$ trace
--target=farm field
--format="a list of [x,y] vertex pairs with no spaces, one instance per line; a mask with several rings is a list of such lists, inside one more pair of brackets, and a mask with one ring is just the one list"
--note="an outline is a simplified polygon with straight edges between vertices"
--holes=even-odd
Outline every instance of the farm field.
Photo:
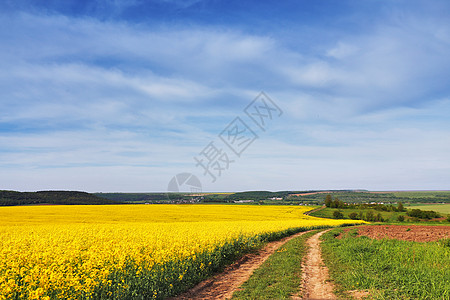
[[0,299],[117,299],[141,297],[148,299],[160,299],[177,294],[218,271],[244,253],[260,247],[263,242],[277,239],[284,236],[312,228],[336,226],[355,221],[351,220],[329,220],[302,215],[311,208],[282,206],[181,205],[115,205],[111,206],[48,206],[0,207]]
[[369,299],[450,299],[450,226],[424,226],[370,225],[353,228],[343,229],[334,229],[324,235],[322,245],[325,261],[330,270],[330,278],[335,284],[335,291],[339,297],[345,298],[352,294]]
[[419,198],[419,199],[428,197],[431,198],[447,198],[447,200],[450,196],[450,191],[398,191],[396,192],[392,192],[393,195],[399,197],[415,198]]
[[435,211],[444,214],[450,214],[450,204],[431,204],[433,205],[425,204],[416,204],[418,205],[407,206],[406,208],[414,209],[415,208],[422,209],[420,210]]

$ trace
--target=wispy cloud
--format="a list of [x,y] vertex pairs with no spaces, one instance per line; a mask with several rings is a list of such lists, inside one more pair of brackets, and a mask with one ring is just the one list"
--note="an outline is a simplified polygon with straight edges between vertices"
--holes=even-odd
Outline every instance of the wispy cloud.
[[[346,10],[332,6],[337,16],[317,14],[322,9],[312,4],[302,4],[298,11],[302,18],[286,8],[301,4],[283,3],[275,15],[264,11],[265,3],[246,11],[232,3],[226,8],[236,14],[221,17],[219,4],[212,1],[176,1],[134,2],[108,1],[93,1],[90,5],[52,4],[35,6],[21,2],[4,6],[7,13],[0,14],[0,122],[0,168],[5,171],[0,179],[5,188],[25,189],[72,188],[90,190],[164,190],[166,180],[180,171],[196,172],[202,178],[192,159],[262,90],[266,91],[285,112],[267,133],[259,132],[260,138],[216,184],[210,185],[205,177],[205,188],[211,190],[340,188],[448,188],[450,166],[445,158],[450,142],[449,111],[450,30],[448,18],[442,12],[450,9],[445,2],[436,2],[439,8],[426,8],[418,1],[407,7],[386,2],[369,16],[368,4],[345,3]],[[315,20],[326,17],[330,24]],[[150,14],[144,18],[137,8]]]

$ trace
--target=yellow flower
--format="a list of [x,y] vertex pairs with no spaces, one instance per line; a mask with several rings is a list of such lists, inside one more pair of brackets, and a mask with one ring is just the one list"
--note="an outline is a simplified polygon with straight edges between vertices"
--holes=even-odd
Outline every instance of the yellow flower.
[[[116,205],[112,206],[46,206],[0,207],[0,295],[5,298],[13,294],[22,299],[51,299],[45,294],[51,290],[57,298],[68,299],[82,298],[93,293],[97,287],[114,285],[111,276],[133,261],[136,267],[136,276],[140,276],[144,270],[149,270],[156,264],[172,261],[181,263],[187,259],[196,260],[201,259],[203,252],[212,250],[240,238],[251,243],[252,236],[274,232],[279,232],[291,228],[345,224],[346,220],[331,220],[311,217],[302,214],[309,209],[304,207],[270,206],[190,205],[179,206],[173,205]],[[182,274],[172,274],[181,281],[189,270],[184,268]],[[200,270],[213,262],[201,261]],[[129,289],[128,283],[121,282],[121,289]],[[19,286],[15,279],[20,277],[23,281]],[[153,298],[158,296],[155,290]],[[111,291],[106,292],[112,297]]]

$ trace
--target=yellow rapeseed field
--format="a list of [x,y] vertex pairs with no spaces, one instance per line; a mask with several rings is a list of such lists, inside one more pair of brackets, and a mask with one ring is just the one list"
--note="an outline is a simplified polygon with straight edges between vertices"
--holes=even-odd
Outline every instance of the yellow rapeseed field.
[[302,215],[309,208],[286,206],[181,205],[113,205],[109,206],[42,206],[0,207],[0,299],[157,299],[176,294],[203,279],[243,253],[258,246],[263,242],[312,227],[341,225],[347,221],[323,219]]

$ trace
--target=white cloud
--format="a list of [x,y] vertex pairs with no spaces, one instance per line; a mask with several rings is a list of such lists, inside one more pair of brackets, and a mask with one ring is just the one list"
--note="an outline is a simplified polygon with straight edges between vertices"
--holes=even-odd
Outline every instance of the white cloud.
[[314,57],[279,66],[280,72],[285,75],[288,81],[302,89],[308,89],[313,91],[315,95],[329,100],[332,107],[335,98],[346,99],[360,99],[342,104],[358,113],[388,108],[415,105],[426,102],[435,97],[435,92],[447,90],[446,78],[450,64],[450,58],[446,53],[450,46],[445,37],[444,28],[448,26],[448,21],[437,20],[434,22],[428,19],[406,18],[401,21],[381,23],[371,32],[366,32],[356,35],[347,35],[339,38],[337,42]]
[[357,53],[359,49],[357,46],[348,44],[342,42],[338,42],[338,44],[333,48],[329,50],[328,49],[327,55],[331,57],[333,57],[337,59],[345,59],[353,56]]
[[211,186],[204,177],[205,189],[214,190],[348,188],[414,188],[417,183],[424,182],[420,188],[448,188],[449,131],[445,129],[448,122],[449,102],[442,93],[448,93],[449,46],[448,21],[411,18],[379,25],[370,32],[340,36],[325,47],[321,45],[322,52],[306,53],[300,43],[287,46],[283,36],[265,36],[249,34],[236,29],[169,26],[165,28],[123,23],[102,22],[87,18],[18,14],[12,16],[1,16],[0,25],[11,30],[11,35],[2,34],[0,65],[0,123],[18,127],[10,132],[6,129],[0,133],[0,164],[9,171],[0,178],[6,186],[17,189],[69,188],[96,191],[99,185],[103,191],[164,190],[169,178],[179,172],[200,172],[191,158],[219,133],[261,90],[265,90],[285,112],[283,119],[273,125],[217,183]]

